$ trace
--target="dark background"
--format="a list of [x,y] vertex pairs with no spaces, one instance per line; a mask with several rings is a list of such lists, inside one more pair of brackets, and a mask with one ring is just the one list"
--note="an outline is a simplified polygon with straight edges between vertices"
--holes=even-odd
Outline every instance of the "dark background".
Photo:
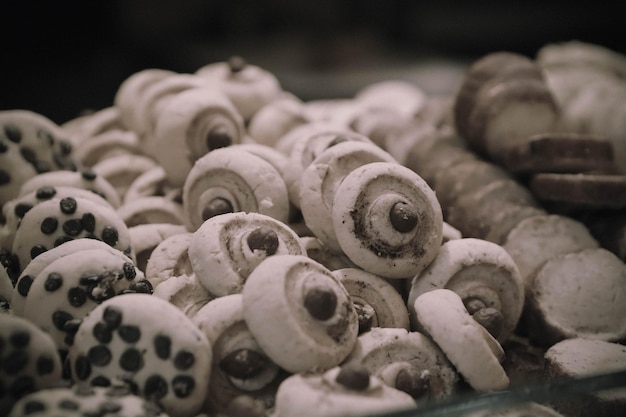
[[0,10],[0,110],[21,108],[38,112],[61,124],[82,112],[110,106],[119,84],[131,74],[144,68],[160,68],[192,73],[201,66],[237,54],[277,75],[283,87],[304,99],[347,97],[368,83],[391,78],[414,80],[429,93],[453,92],[466,65],[481,55],[498,50],[509,50],[532,56],[546,43],[576,40],[597,43],[626,54],[626,45],[623,41],[625,8],[618,3],[584,3],[561,0],[496,2],[449,0],[426,2],[403,0],[298,1],[278,0],[203,1],[199,0],[57,0],[3,1]]

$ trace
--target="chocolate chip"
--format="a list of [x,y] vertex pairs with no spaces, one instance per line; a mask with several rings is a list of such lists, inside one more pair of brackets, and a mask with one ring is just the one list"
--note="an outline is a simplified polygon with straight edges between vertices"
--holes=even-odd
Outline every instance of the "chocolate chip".
[[143,396],[150,400],[158,400],[166,396],[168,392],[169,388],[167,381],[159,375],[152,375],[146,379],[144,386]]
[[5,185],[11,182],[11,178],[10,174],[7,171],[3,170],[0,169],[0,185]]
[[312,317],[318,320],[323,321],[329,319],[334,315],[337,304],[337,297],[333,290],[320,288],[313,288],[308,290],[304,298],[304,306]]
[[205,220],[223,214],[230,213],[234,212],[234,208],[231,202],[226,199],[218,197],[209,202],[202,212],[202,219]]
[[389,214],[390,220],[393,228],[401,233],[408,233],[416,227],[418,223],[418,214],[414,208],[409,204],[405,202],[397,202],[392,207]]
[[121,310],[118,308],[113,306],[109,306],[104,309],[103,315],[103,319],[105,323],[109,326],[109,328],[115,329],[121,324],[123,315]]
[[81,323],[82,323],[82,319],[78,318],[77,318],[66,321],[63,327],[63,331],[67,333],[75,334],[78,330]]
[[112,358],[111,352],[106,346],[102,345],[97,345],[92,347],[88,350],[87,357],[91,364],[98,366],[105,366],[109,364]]
[[8,123],[4,125],[4,133],[7,138],[11,141],[15,143],[20,143],[22,138],[22,133],[20,128],[16,125],[12,123]]
[[177,398],[185,398],[189,396],[193,391],[195,387],[195,380],[190,376],[184,375],[180,375],[173,378],[172,383],[173,390]]
[[67,242],[74,240],[75,239],[69,236],[63,235],[61,236],[59,236],[54,242],[54,247],[57,247]]
[[162,335],[156,335],[153,342],[156,354],[160,359],[168,359],[171,353],[171,340],[168,336]]
[[81,233],[83,229],[82,224],[82,220],[80,219],[69,219],[63,223],[63,230],[67,235],[72,236],[76,236],[80,233]]
[[[91,387],[89,383],[82,382],[78,382],[75,386],[74,391],[76,395],[80,397],[85,397],[92,396],[96,393],[95,392]],[[85,357],[83,356],[87,364],[88,364]]]
[[72,144],[66,140],[62,139],[58,141],[60,151],[62,155],[67,156],[71,154],[72,150]]
[[143,358],[142,353],[138,350],[134,348],[129,348],[124,351],[120,357],[119,362],[120,367],[124,370],[130,372],[135,372],[139,370],[143,367]]
[[233,377],[240,379],[246,379],[251,378],[261,373],[269,361],[264,355],[256,351],[249,349],[238,349],[228,354],[220,361],[219,366],[223,372]]
[[259,250],[264,251],[270,256],[277,252],[279,244],[278,236],[274,230],[268,227],[258,227],[249,234],[247,239],[247,243],[251,251]]
[[17,287],[17,291],[21,296],[25,297],[27,296],[34,279],[31,275],[25,275],[18,280]]
[[49,146],[51,146],[54,144],[55,140],[54,136],[48,131],[43,129],[39,129],[37,133],[37,137],[38,139],[46,141]]
[[79,380],[86,380],[90,376],[91,372],[91,366],[90,362],[86,356],[81,354],[76,359],[74,367],[76,376]]
[[485,328],[493,337],[497,339],[501,333],[504,325],[504,317],[501,311],[497,309],[489,307],[486,307],[475,312],[472,316],[475,320]]
[[51,272],[47,277],[44,283],[44,289],[47,291],[51,292],[55,291],[61,287],[63,283],[63,278],[60,274],[55,272]]
[[69,399],[62,399],[57,405],[59,409],[71,411],[78,410],[80,406],[79,405],[76,401]]
[[133,392],[127,384],[123,384],[125,385],[114,385],[105,393],[109,397],[122,397],[133,394]]
[[186,370],[190,368],[194,364],[195,360],[194,354],[190,352],[185,350],[180,350],[176,355],[174,359],[174,365],[177,369],[182,370]]
[[41,254],[47,251],[47,249],[45,246],[41,245],[36,245],[31,248],[30,253],[31,259],[34,259]]
[[147,280],[143,279],[132,283],[129,287],[131,291],[139,293],[152,294],[153,290],[152,284]]
[[10,335],[9,341],[12,346],[17,349],[22,349],[27,347],[30,341],[31,336],[29,332],[21,330],[17,330]]
[[97,177],[97,173],[94,171],[90,169],[86,169],[81,172],[81,174],[82,178],[88,181],[92,181],[96,179]]
[[15,205],[14,210],[14,214],[19,218],[23,218],[26,213],[33,208],[33,205],[28,203],[20,203]]
[[92,386],[107,387],[111,386],[111,382],[108,378],[101,375],[97,375],[99,376],[94,377],[90,382]]
[[23,370],[27,366],[28,362],[28,356],[25,350],[14,350],[3,358],[2,368],[6,374],[10,375],[14,375]]
[[74,318],[71,314],[64,311],[58,310],[52,314],[52,319],[53,323],[57,329],[63,331],[65,325],[67,321],[71,320]]
[[21,148],[20,146],[20,153],[23,159],[27,162],[33,165],[36,165],[38,161],[37,155],[35,151],[31,148],[26,146],[22,146]]
[[136,276],[136,270],[135,266],[131,263],[130,262],[126,262],[123,266],[123,271],[124,275],[127,280],[133,280]]
[[48,161],[42,160],[38,160],[33,163],[33,165],[35,169],[38,174],[44,173],[52,171],[52,169],[51,165]]
[[24,404],[23,409],[25,415],[37,413],[42,412],[46,410],[46,405],[42,401],[36,400],[29,400]]
[[52,373],[54,369],[55,365],[53,358],[46,356],[42,356],[37,359],[36,364],[37,375],[41,376],[46,375]]
[[233,142],[228,130],[225,126],[215,126],[206,136],[206,144],[209,151],[230,146]]
[[46,200],[52,198],[56,193],[57,192],[55,188],[51,186],[41,186],[43,187],[38,188],[36,192],[36,198],[42,200]]
[[112,331],[110,327],[106,323],[102,322],[98,322],[93,328],[92,333],[95,339],[101,343],[109,343],[112,339]]
[[4,153],[8,151],[8,147],[6,143],[4,141],[0,140],[0,154]]
[[117,329],[118,334],[122,340],[128,343],[135,343],[140,340],[141,336],[141,331],[137,326],[131,325],[122,325]]
[[81,220],[82,228],[89,233],[93,233],[95,229],[95,222],[96,224],[95,216],[91,213],[85,213],[81,218]]
[[118,243],[119,237],[118,232],[116,228],[112,226],[105,226],[101,234],[102,240],[110,246],[113,247]]
[[70,304],[74,307],[80,307],[86,303],[87,299],[87,294],[85,290],[79,287],[74,287],[69,289],[67,297]]
[[58,220],[54,217],[46,217],[42,222],[40,228],[41,232],[47,235],[53,234],[57,229],[58,225]]
[[335,379],[337,383],[338,383],[349,389],[357,391],[363,391],[369,387],[370,377],[368,370],[363,365],[356,363],[350,363],[342,366]]
[[395,383],[395,388],[407,393],[416,399],[423,397],[429,393],[430,389],[430,374],[426,371],[424,371],[411,367],[407,368],[401,369],[396,376]]
[[75,213],[75,212],[77,208],[77,200],[72,197],[64,197],[59,203],[60,209],[64,214],[68,214],[69,215]]

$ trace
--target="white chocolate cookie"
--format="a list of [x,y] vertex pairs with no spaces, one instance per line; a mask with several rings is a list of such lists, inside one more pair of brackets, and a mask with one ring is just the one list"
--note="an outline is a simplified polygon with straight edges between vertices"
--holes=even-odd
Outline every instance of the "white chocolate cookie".
[[369,272],[388,278],[405,278],[415,276],[435,258],[441,244],[443,222],[441,208],[433,191],[421,177],[411,170],[396,163],[382,162],[372,162],[355,169],[345,177],[335,193],[332,209],[332,219],[337,239],[343,251],[353,262]]
[[310,371],[314,369],[328,369],[341,363],[352,350],[358,334],[358,318],[346,289],[332,273],[320,264],[305,256],[291,255],[275,255],[267,258],[253,270],[245,284],[242,292],[244,317],[249,328],[266,354],[278,365],[290,372]]
[[298,235],[285,224],[271,217],[258,213],[236,213],[227,213],[207,219],[194,234],[189,245],[188,254],[194,273],[201,284],[210,292],[218,296],[241,292],[248,277],[259,264],[269,257],[283,255],[307,255]]
[[165,412],[173,416],[192,417],[199,412],[205,399],[211,370],[212,350],[205,336],[192,321],[173,305],[159,298],[146,294],[123,294],[107,300],[94,309],[82,322],[76,335],[69,357],[73,379],[77,382],[87,382],[94,386],[113,382],[116,378],[120,378],[136,389],[139,395],[162,406]]
[[435,289],[449,289],[459,295],[469,313],[482,323],[500,343],[508,339],[514,330],[522,314],[524,303],[524,285],[518,268],[513,259],[504,248],[494,243],[474,238],[464,238],[450,241],[442,245],[436,257],[430,265],[412,280],[407,303],[413,322],[417,319],[413,307],[416,299],[421,295]]
[[414,301],[414,307],[419,325],[435,342],[457,369],[468,384],[478,391],[498,390],[507,388],[509,384],[509,379],[501,365],[504,354],[502,347],[468,312],[465,308],[461,297],[451,290],[443,289],[436,289],[422,294]]

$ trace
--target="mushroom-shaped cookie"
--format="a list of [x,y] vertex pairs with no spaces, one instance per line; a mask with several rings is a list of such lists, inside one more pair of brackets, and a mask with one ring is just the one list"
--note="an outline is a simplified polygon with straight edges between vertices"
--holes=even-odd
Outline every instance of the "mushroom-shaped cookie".
[[74,147],[74,155],[75,159],[85,166],[93,166],[105,159],[120,154],[139,154],[143,152],[139,145],[140,143],[138,136],[134,131],[124,130],[112,130],[104,132],[92,137],[87,138]]
[[124,197],[124,202],[129,202],[139,198],[150,196],[162,196],[174,201],[180,202],[182,199],[182,188],[174,187],[170,184],[165,169],[160,165],[142,173],[131,182],[126,190]]
[[55,415],[61,415],[67,417],[102,416],[109,414],[114,415],[140,417],[168,417],[157,404],[133,393],[130,389],[122,385],[118,385],[107,387],[92,386],[82,383],[67,387],[61,387],[42,389],[23,398],[15,405],[8,417],[20,417],[28,415],[30,417],[45,417]]
[[242,292],[244,316],[249,328],[263,350],[273,361],[286,370],[292,372],[308,371],[314,369],[328,369],[341,363],[352,350],[358,334],[358,318],[348,293],[345,288],[331,272],[320,264],[305,256],[299,255],[275,255],[267,258],[253,270],[245,284]]
[[98,175],[106,179],[115,189],[121,201],[125,201],[125,195],[130,185],[135,179],[146,172],[158,166],[158,164],[151,158],[143,154],[130,154],[120,154],[111,156],[100,161],[92,167],[93,171]]
[[192,274],[190,275],[184,274],[178,276],[172,277],[162,282],[154,289],[153,296],[160,298],[176,306],[186,315],[192,319],[200,309],[210,301],[217,297],[208,291],[202,284],[198,282],[196,275]]
[[443,352],[426,336],[418,332],[414,332],[403,329],[381,328],[373,328],[372,330],[359,336],[354,349],[346,360],[346,364],[355,361],[364,365],[371,374],[381,379],[385,384],[407,393],[413,397],[418,404],[449,397],[457,392],[458,388],[459,377],[454,367],[448,360]]
[[22,184],[38,174],[51,171],[76,169],[72,154],[72,147],[61,128],[43,115],[27,110],[5,110],[0,112],[0,206],[18,195]]
[[162,406],[165,412],[173,416],[192,417],[199,413],[206,396],[212,357],[211,346],[203,333],[184,313],[170,303],[147,294],[130,293],[117,296],[107,300],[94,309],[80,324],[69,357],[73,379],[77,382],[87,382],[93,385],[107,386],[120,378],[141,396]]
[[329,417],[355,417],[375,413],[390,413],[397,411],[414,409],[417,405],[410,395],[384,383],[378,378],[369,374],[366,368],[361,365],[349,364],[341,367],[337,366],[322,373],[299,373],[291,376],[281,383],[277,392],[275,409],[273,415],[277,417],[311,417],[323,415]]
[[290,205],[285,182],[279,171],[269,162],[254,154],[239,149],[235,145],[211,151],[197,160],[186,179],[183,188],[183,205],[187,215],[188,229],[193,232],[199,228],[204,221],[219,214],[237,212],[255,212],[269,216],[283,222],[289,222]]
[[60,352],[67,352],[73,341],[74,333],[80,320],[99,304],[108,299],[128,291],[144,291],[147,281],[143,280],[143,275],[126,256],[120,253],[114,253],[101,249],[79,250],[53,261],[39,272],[30,286],[23,308],[23,317],[27,318],[51,335]]
[[426,267],[436,256],[442,241],[443,222],[441,209],[434,192],[420,176],[411,170],[396,163],[382,162],[373,162],[357,168],[347,175],[338,187],[333,200],[332,219],[336,237],[343,251],[355,264],[368,271],[387,278],[405,278],[414,276]]
[[151,282],[152,286],[156,289],[158,285],[169,278],[176,277],[183,275],[193,275],[193,270],[188,255],[188,249],[193,233],[188,232],[171,235],[164,239],[152,250],[151,255],[147,260],[145,272],[146,279]]
[[274,397],[279,384],[287,374],[265,354],[246,324],[243,313],[242,294],[232,294],[214,299],[200,309],[193,318],[193,322],[203,331],[212,346],[213,358],[206,405],[207,410],[215,412],[224,411],[232,400],[242,395],[246,395],[252,398],[264,409],[270,409],[274,403]]
[[167,223],[180,226],[186,228],[184,225],[185,221],[185,216],[182,204],[164,196],[147,196],[124,202],[117,210],[118,214],[129,228],[140,225]]
[[293,95],[286,93],[268,103],[259,109],[250,120],[248,126],[248,132],[250,136],[256,143],[272,147],[277,143],[280,138],[292,129],[303,124],[311,122],[305,111],[305,105],[300,99]]
[[254,269],[262,262],[269,257],[283,255],[306,255],[302,242],[294,231],[285,224],[271,217],[258,213],[237,212],[220,215],[206,220],[194,234],[190,242],[188,253],[193,270],[199,281],[206,289],[217,296],[241,292],[246,280]]
[[336,190],[348,174],[358,167],[373,162],[387,162],[392,163],[396,162],[392,156],[373,143],[356,141],[344,141],[323,150],[304,170],[299,181],[299,203],[306,226],[330,249],[338,252],[342,251],[335,235],[333,224],[327,220],[331,217]]
[[149,140],[148,153],[153,156],[166,171],[169,182],[174,186],[182,187],[189,172],[195,161],[210,151],[242,142],[245,130],[242,118],[228,98],[217,89],[209,87],[198,87],[181,92],[172,97],[159,114],[153,135]]
[[504,351],[496,339],[468,313],[460,296],[450,289],[437,289],[421,294],[414,303],[419,329],[432,338],[471,387],[479,391],[499,390],[507,388],[509,384],[509,379],[501,364],[504,357]]
[[407,303],[414,323],[416,318],[413,308],[415,301],[420,295],[433,290],[444,288],[453,291],[459,295],[469,313],[491,333],[501,343],[508,339],[517,325],[524,307],[524,286],[518,269],[512,258],[503,247],[488,241],[471,238],[450,240],[442,245],[437,256],[429,266],[412,280]]
[[61,359],[57,351],[56,345],[48,334],[28,320],[9,314],[0,314],[0,361],[1,365],[0,371],[0,414],[6,416],[16,402],[21,398],[35,391],[60,384],[62,376],[62,370]]
[[622,302],[626,297],[626,287],[624,283],[626,276],[626,264],[614,254],[603,248],[588,248],[577,252],[561,254],[545,262],[530,278],[524,320],[529,336],[534,343],[544,346],[550,346],[563,339],[577,337],[598,339],[608,341],[618,341],[626,339],[626,303]]
[[405,303],[401,295],[392,284],[378,276],[358,268],[342,268],[332,272],[340,281],[349,293],[359,319],[359,329],[360,333],[366,332],[374,327],[399,328],[409,329],[409,314]]

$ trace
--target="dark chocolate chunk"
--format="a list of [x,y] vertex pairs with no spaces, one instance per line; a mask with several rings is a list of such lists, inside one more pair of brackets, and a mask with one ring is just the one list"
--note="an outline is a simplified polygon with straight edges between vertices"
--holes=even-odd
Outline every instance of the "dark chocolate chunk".
[[91,213],[85,213],[81,218],[82,228],[89,233],[93,233],[95,229],[95,222],[96,224],[95,216]]
[[131,263],[130,262],[126,262],[123,266],[123,272],[126,279],[131,280],[135,278],[136,276],[136,270],[135,266]]
[[337,305],[337,296],[331,289],[313,288],[308,290],[304,298],[304,306],[312,317],[318,320],[323,321],[329,319],[334,315]]
[[77,201],[72,197],[64,197],[59,203],[60,209],[64,214],[68,214],[69,215],[75,213],[75,212],[77,208]]
[[152,375],[146,379],[144,386],[143,396],[150,400],[158,400],[166,396],[169,390],[169,386],[166,380],[162,376],[158,375]]
[[55,291],[61,287],[63,283],[63,278],[59,273],[53,272],[49,274],[48,275],[44,283],[44,289],[47,291],[51,292]]
[[83,288],[79,287],[74,287],[69,289],[68,294],[68,300],[70,304],[74,307],[80,307],[86,303],[87,299],[87,294]]
[[109,343],[112,339],[112,330],[110,326],[104,322],[98,322],[94,327],[92,331],[93,336],[101,343]]
[[138,350],[134,348],[129,348],[121,354],[119,361],[119,364],[122,369],[129,372],[135,372],[140,370],[143,366],[143,358],[142,353]]
[[20,295],[24,297],[26,297],[27,296],[34,279],[31,275],[26,275],[20,278],[17,284],[17,290]]
[[76,377],[80,380],[85,380],[90,377],[91,371],[91,364],[89,360],[86,356],[81,354],[77,357],[74,365]]
[[109,364],[112,358],[111,351],[104,345],[97,345],[90,348],[87,354],[87,356],[91,364],[98,366],[105,366]]
[[74,240],[74,238],[66,235],[61,235],[63,236],[59,236],[54,242],[54,247],[57,247],[63,244],[64,243]]
[[14,210],[14,214],[19,218],[23,218],[26,213],[33,208],[33,205],[29,203],[19,203],[15,205]]
[[10,334],[9,341],[12,346],[17,349],[22,349],[27,347],[30,341],[31,337],[30,333],[27,331],[18,330]]
[[83,179],[90,181],[92,181],[96,179],[97,177],[97,173],[94,171],[90,169],[86,169],[80,172]]
[[258,227],[249,234],[247,239],[247,243],[251,251],[260,250],[265,251],[267,255],[274,255],[278,249],[279,244],[279,240],[278,236],[274,230],[268,227]]
[[31,377],[26,375],[20,375],[14,380],[9,389],[10,393],[15,398],[21,398],[27,395],[36,391],[36,384],[35,379]]
[[42,200],[46,200],[51,198],[55,196],[56,194],[56,190],[54,187],[50,186],[42,186],[36,190],[36,198]]
[[54,371],[55,363],[52,357],[46,356],[41,356],[37,359],[36,366],[37,374],[41,376],[50,374]]
[[33,163],[33,165],[35,169],[38,174],[44,173],[52,171],[52,169],[51,165],[48,161],[42,160],[38,160]]
[[173,378],[172,383],[173,390],[175,394],[178,398],[185,398],[189,396],[193,391],[195,387],[195,380],[191,376],[185,375],[180,375]]
[[141,331],[137,326],[131,325],[122,325],[117,329],[118,334],[122,340],[128,343],[134,343],[140,340],[141,336]]
[[11,177],[9,173],[7,171],[0,169],[0,185],[5,185],[11,182]]
[[111,386],[111,381],[106,377],[101,375],[97,375],[99,376],[94,377],[90,382],[92,386],[107,387]]
[[120,309],[112,306],[108,306],[103,313],[103,319],[108,326],[113,329],[117,328],[121,324],[123,315]]
[[58,220],[54,217],[46,217],[42,222],[40,228],[41,232],[48,235],[52,234],[57,230],[58,224]]
[[42,412],[46,410],[46,404],[38,400],[30,400],[25,403],[23,407],[24,413],[25,415],[37,413]]
[[4,141],[0,140],[0,154],[4,153],[8,151],[8,147],[6,143]]
[[41,254],[47,251],[47,249],[45,246],[41,245],[36,245],[31,248],[30,253],[31,259],[34,259]]
[[63,331],[65,325],[67,321],[74,319],[74,318],[71,314],[64,311],[58,310],[53,313],[52,318],[53,323],[57,329]]
[[103,229],[101,236],[103,241],[108,244],[108,245],[113,247],[114,246],[118,243],[119,237],[119,236],[118,232],[116,228],[112,226],[105,226]]
[[69,219],[63,223],[63,230],[67,235],[72,236],[76,236],[82,232],[83,231],[82,220],[80,219]]
[[182,370],[186,370],[190,368],[194,364],[195,360],[194,354],[190,352],[185,350],[180,350],[175,356],[174,361],[174,365],[177,369]]
[[156,335],[153,342],[156,354],[160,359],[168,359],[171,353],[171,341],[170,337],[163,335]]
[[4,135],[11,141],[15,143],[20,143],[22,138],[22,133],[20,128],[16,125],[12,123],[8,123],[4,125]]
[[3,358],[2,368],[6,374],[10,375],[14,375],[23,370],[27,366],[28,362],[28,356],[25,350],[14,350]]
[[23,159],[27,162],[33,165],[36,165],[38,161],[36,153],[32,148],[25,146],[21,146],[20,149],[20,153]]
[[132,283],[129,287],[131,291],[139,293],[152,294],[153,290],[152,284],[147,280],[143,279]]
[[79,405],[76,401],[69,399],[62,399],[57,405],[59,409],[61,409],[71,411],[77,410],[81,407]]

